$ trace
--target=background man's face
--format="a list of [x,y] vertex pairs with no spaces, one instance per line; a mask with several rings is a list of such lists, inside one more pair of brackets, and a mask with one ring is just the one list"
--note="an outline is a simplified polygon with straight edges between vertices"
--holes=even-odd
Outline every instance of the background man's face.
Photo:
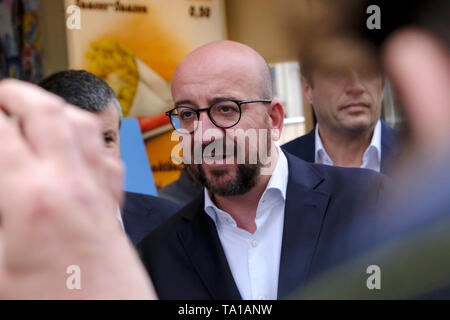
[[[223,143],[223,158],[222,163],[215,161],[211,163],[206,163],[204,158],[201,165],[192,165],[192,171],[196,172],[201,182],[212,192],[223,196],[241,194],[252,188],[259,176],[260,164],[248,164],[249,154],[254,154],[258,152],[258,143],[243,143],[235,138],[231,138],[233,130],[241,129],[245,131],[253,128],[258,134],[258,129],[268,129],[270,125],[266,109],[268,104],[256,103],[242,105],[242,115],[238,124],[230,129],[222,129],[215,126],[209,118],[207,112],[200,112],[201,131],[191,135],[189,139],[182,139],[182,146],[184,150],[191,149],[191,154],[194,155],[194,146],[203,148],[220,139]],[[178,70],[172,83],[172,93],[175,104],[183,101],[183,105],[195,108],[205,108],[221,99],[247,100],[252,99],[261,99],[261,89],[258,85],[258,79],[248,62],[239,61],[239,57],[230,57],[226,59],[211,59],[210,63],[203,60],[197,63],[190,62]],[[244,150],[245,154],[246,164],[238,164],[237,152]],[[234,158],[231,164],[225,152],[231,150],[230,146],[234,147]],[[205,137],[204,132],[215,130],[215,139]],[[271,142],[269,130],[267,139]]]
[[106,153],[115,157],[120,158],[120,141],[119,118],[119,114],[114,105],[111,104],[101,112],[96,114],[100,121],[102,129],[104,141],[105,149],[105,153]]
[[322,68],[317,68],[312,75],[312,84],[303,77],[303,88],[305,96],[308,102],[312,104],[319,124],[321,126],[327,126],[330,130],[334,130],[348,132],[359,132],[368,130],[373,128],[380,117],[381,113],[381,107],[383,96],[383,80],[380,73],[373,71],[365,71],[353,69],[346,69],[334,70]]

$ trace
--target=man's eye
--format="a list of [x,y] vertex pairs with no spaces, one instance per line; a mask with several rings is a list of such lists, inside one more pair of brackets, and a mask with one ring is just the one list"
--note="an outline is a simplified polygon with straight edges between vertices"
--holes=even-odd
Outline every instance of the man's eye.
[[217,108],[220,113],[232,113],[237,111],[237,108],[235,106],[227,105],[219,105],[218,108]]
[[104,142],[107,144],[113,143],[114,141],[115,140],[111,137],[108,136],[104,137]]
[[327,77],[330,78],[336,78],[345,77],[345,74],[343,72],[335,71],[336,70],[331,70],[325,73],[326,78]]
[[180,114],[180,118],[184,120],[188,120],[192,118],[193,117],[195,113],[192,111],[182,111]]

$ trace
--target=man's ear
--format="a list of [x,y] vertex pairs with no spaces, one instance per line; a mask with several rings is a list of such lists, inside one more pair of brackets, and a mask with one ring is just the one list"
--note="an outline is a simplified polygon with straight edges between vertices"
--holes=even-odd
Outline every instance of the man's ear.
[[273,100],[270,105],[268,111],[269,116],[271,120],[271,130],[272,140],[276,141],[280,139],[284,121],[284,109],[280,102],[276,100]]
[[312,105],[312,85],[308,79],[304,76],[302,74],[301,79],[301,81],[302,91],[306,101],[307,102]]

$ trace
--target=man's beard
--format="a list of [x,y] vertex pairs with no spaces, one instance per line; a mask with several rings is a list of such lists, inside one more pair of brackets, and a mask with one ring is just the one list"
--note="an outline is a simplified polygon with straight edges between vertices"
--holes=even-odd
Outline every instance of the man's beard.
[[187,164],[189,174],[194,181],[202,186],[206,187],[210,193],[221,196],[233,196],[245,194],[255,186],[260,173],[260,165],[256,164],[238,164],[236,167],[236,176],[230,181],[226,181],[223,183],[218,183],[218,180],[229,174],[228,170],[224,170],[216,169],[209,172],[213,176],[212,180],[207,178],[204,168],[199,164]]
[[[264,119],[268,133],[266,139],[266,148],[270,148],[261,154],[257,154],[257,164],[237,163],[235,167],[234,177],[225,181],[220,181],[218,180],[223,179],[228,175],[230,175],[230,170],[226,168],[218,168],[210,169],[209,171],[210,179],[201,164],[186,164],[185,162],[186,171],[195,184],[206,187],[209,192],[215,195],[224,196],[233,196],[242,195],[250,191],[257,183],[261,172],[262,162],[267,163],[268,151],[270,152],[271,141],[270,130],[270,121],[268,115]],[[241,149],[234,141],[234,155],[245,154],[246,145]],[[206,146],[202,146],[202,155]],[[222,150],[227,150],[226,143]],[[195,154],[192,148],[191,154]],[[249,158],[244,156],[248,162]],[[258,156],[264,157],[260,160]],[[236,157],[234,161],[238,161]]]
[[[242,155],[245,151],[245,149],[240,149],[236,143],[234,145],[234,155],[236,155],[233,162],[235,165],[231,164],[224,164],[224,167],[220,168],[210,168],[207,175],[205,168],[200,164],[185,164],[186,170],[194,183],[206,188],[210,193],[221,196],[233,196],[245,194],[249,191],[256,185],[261,172],[261,163],[258,158],[256,164],[248,164],[249,158],[244,156],[246,163],[239,163],[237,159],[242,157],[237,154]],[[230,166],[233,166],[234,172],[231,173]],[[224,145],[223,150],[228,149]],[[226,163],[226,158],[222,159]],[[232,179],[228,177],[232,175]],[[203,150],[206,148],[203,145]]]

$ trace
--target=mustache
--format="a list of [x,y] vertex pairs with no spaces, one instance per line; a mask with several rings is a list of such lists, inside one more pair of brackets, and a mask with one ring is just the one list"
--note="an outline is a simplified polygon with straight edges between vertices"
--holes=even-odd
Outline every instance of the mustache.
[[228,143],[223,139],[216,140],[206,143],[204,143],[196,147],[194,144],[192,147],[192,151],[197,153],[198,155],[201,151],[202,157],[214,157],[219,158],[233,155],[237,156],[239,152],[245,151],[239,146],[239,144],[234,141],[232,143],[228,142]]

